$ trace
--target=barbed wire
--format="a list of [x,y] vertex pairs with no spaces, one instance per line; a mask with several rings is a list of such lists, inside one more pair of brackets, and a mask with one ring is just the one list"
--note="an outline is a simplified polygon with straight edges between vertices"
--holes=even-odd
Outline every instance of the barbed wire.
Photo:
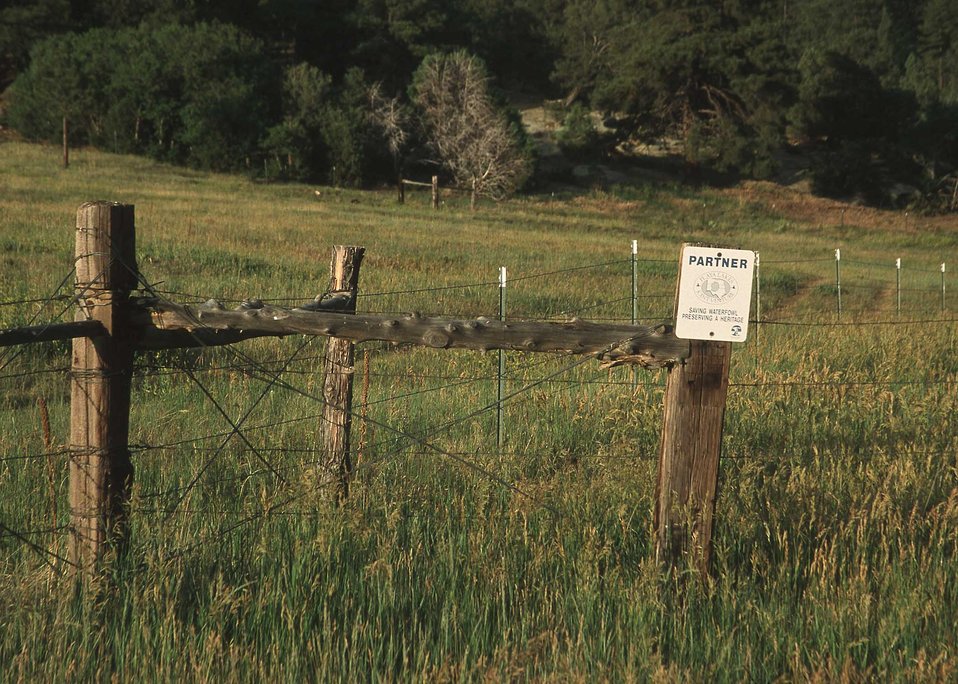
[[[183,368],[194,384],[199,387],[207,398],[230,425],[231,430],[220,446],[221,450],[234,435],[238,436],[256,455],[263,465],[272,470],[277,477],[282,480],[282,476],[275,470],[268,460],[263,457],[241,431],[240,427],[266,395],[271,387],[273,381],[269,382],[261,394],[238,423],[234,422],[205,386],[188,368]],[[121,263],[123,267],[140,283],[144,290],[163,300],[141,273],[135,268],[125,263]],[[218,451],[209,459],[195,476],[178,502],[182,501],[217,456]],[[227,347],[229,353],[251,364],[256,364],[255,360],[244,354],[233,345]],[[310,336],[299,346],[291,357],[295,357],[316,336]],[[265,372],[277,380],[281,375],[282,369],[274,375],[268,368]],[[196,334],[192,330],[190,333],[201,346],[205,346]]]
[[[958,385],[957,379],[895,380],[834,380],[824,381],[800,379],[796,380],[737,381],[728,383],[730,387],[748,387],[752,388],[775,387],[807,387],[824,388],[921,386],[926,387]],[[449,384],[384,398],[365,404],[369,406],[390,401],[476,382],[494,380],[496,376],[477,376],[462,378],[455,376],[416,376],[381,374],[387,378],[420,379],[424,378],[450,380],[456,381]],[[231,430],[160,444],[131,443],[129,447],[134,453],[169,450],[203,441],[230,436]],[[563,380],[555,378],[534,378],[530,381],[536,384],[601,385],[633,387],[652,387],[660,389],[665,386],[660,382],[635,383],[627,381],[588,380],[584,379]],[[299,422],[322,419],[322,414],[313,414],[245,427],[245,432],[268,430]],[[27,460],[70,455],[71,449],[65,448],[45,452],[2,457],[0,462]],[[257,447],[258,452],[308,452],[312,450],[286,447],[276,448]],[[531,380],[518,376],[507,376],[507,380],[512,382]],[[217,451],[219,447],[206,449],[194,446],[191,451]]]
[[[191,293],[184,292],[173,290],[167,290],[153,287],[149,290],[142,290],[154,296],[158,294],[168,296],[166,295],[181,297],[200,303],[208,301],[211,299],[223,303],[233,303],[237,304],[241,303],[245,299],[225,297],[212,297]],[[295,301],[304,301],[302,298]]]
[[0,380],[12,379],[16,379],[31,376],[64,373],[68,372],[72,369],[69,367],[53,367],[55,368],[40,369],[4,374],[0,375]]
[[758,382],[746,381],[730,382],[728,387],[749,387],[753,388],[772,387],[813,387],[817,388],[882,387],[915,386],[931,387],[942,386],[949,386],[958,384],[958,379],[932,379],[930,380],[892,380],[886,381],[872,380],[854,381],[846,380],[832,381],[796,380],[766,381]]
[[[410,440],[431,451],[445,456],[483,475],[494,482],[524,497],[529,498],[559,517],[559,512],[552,507],[544,504],[535,497],[514,484],[503,479],[487,469],[472,462],[468,459],[440,448],[420,437],[411,434],[365,416],[349,412],[354,417],[391,432],[402,438]],[[338,484],[339,478],[334,476],[329,478],[312,490],[289,497],[256,513],[242,519],[219,533],[220,539],[248,524],[263,519],[270,514],[320,489]],[[450,425],[471,418],[472,413],[445,424],[441,429],[445,431]],[[561,373],[585,363],[588,359],[578,361],[559,371]],[[175,553],[172,557],[179,556],[198,545],[194,543]],[[498,405],[501,402],[497,401],[489,406],[480,409],[480,413]],[[316,400],[325,404],[324,398],[312,396]],[[528,391],[528,386],[519,392],[514,392],[513,395],[517,395],[522,391]],[[302,393],[304,392],[295,388],[288,388]],[[508,395],[503,401],[508,400]]]
[[[421,441],[422,445],[444,454],[443,450],[415,436],[363,415],[356,416],[353,412],[349,412],[353,417],[375,425],[381,429],[393,432],[413,441]],[[449,454],[450,458],[469,468],[476,470],[492,480],[499,482],[499,484],[516,492],[525,495],[523,491],[514,485],[499,478],[493,473],[472,463],[465,459]],[[274,384],[299,393],[307,397],[326,405],[326,399],[312,395],[279,380],[282,372],[279,372],[271,379],[267,389]],[[182,502],[185,497],[198,480],[200,475],[204,472],[207,466],[206,464],[194,478],[183,493],[178,502]],[[143,282],[145,287],[149,290],[149,283],[146,282],[139,273],[134,272],[134,275]],[[258,370],[257,364],[247,357],[246,361],[251,363],[252,366]],[[243,420],[249,415],[250,409],[244,417]],[[212,396],[207,393],[207,395],[212,401]],[[234,425],[234,431],[239,429]],[[207,459],[208,465],[212,459]],[[264,464],[269,465],[264,459]],[[230,347],[231,351],[237,351]],[[247,441],[248,446],[253,447]]]
[[[853,259],[848,259],[843,257],[841,264],[846,264],[860,266],[865,266],[875,268],[880,268],[892,270],[899,270],[895,261],[890,261],[886,263],[880,262],[864,261]],[[940,267],[932,269],[925,267],[919,267],[903,265],[901,269],[902,273],[909,272],[934,273],[940,273]]]
[[54,534],[64,531],[70,527],[69,523],[50,528],[23,530],[14,530],[4,523],[0,523],[0,525],[3,529],[0,533],[0,541],[5,536],[14,536],[14,532],[18,536],[28,537],[35,536],[40,536]]
[[413,307],[409,307],[404,309],[377,310],[371,309],[356,309],[356,315],[372,315],[395,316],[399,317],[413,315],[426,318],[449,318],[471,320],[482,318],[494,319],[498,318],[498,312],[490,311],[485,313],[421,310]]
[[65,295],[56,295],[44,298],[39,298],[16,300],[0,301],[0,307],[18,306],[20,305],[37,303],[46,304],[56,301],[73,301],[73,296],[63,294]]
[[[365,298],[424,293],[477,288],[484,287],[494,287],[498,288],[500,284],[498,280],[491,280],[465,283],[459,283],[439,286],[365,292],[360,291],[356,298]],[[578,271],[605,267],[613,265],[632,263],[632,259],[617,259],[608,261],[594,263],[513,277],[509,279],[510,284],[519,282]],[[154,286],[151,291],[158,294],[181,296],[200,302],[207,301],[211,297],[175,290],[165,290]],[[265,302],[301,302],[307,299],[302,297],[278,297],[274,298],[259,298]],[[673,260],[638,259],[637,263],[648,263],[673,262]],[[227,302],[239,302],[244,300],[234,298],[220,297],[213,297],[216,301]]]
[[[59,574],[63,571],[57,564],[50,560],[50,558],[77,569],[79,566],[66,558],[49,549],[42,547],[29,539],[29,533],[25,534],[11,528],[2,522],[0,522],[0,532],[5,533],[5,536],[14,538],[24,544],[33,551],[52,569]],[[50,534],[57,530],[48,530],[45,534]],[[68,526],[63,527],[65,530]]]
[[[410,441],[451,459],[514,492],[534,500],[536,498],[485,468],[455,454],[442,449],[425,440],[430,436],[448,431],[453,426],[464,422],[493,409],[522,394],[540,383],[536,382],[523,387],[477,410],[443,424],[423,435],[415,435],[351,410],[345,411],[352,417],[389,432],[405,441]],[[290,391],[312,399],[325,405],[325,399],[277,380],[276,384]],[[587,358],[569,364],[555,372],[553,376],[562,374],[591,360],[588,356]],[[610,345],[609,349],[614,348],[621,343]],[[405,447],[401,444],[396,447],[401,450]]]
[[[764,318],[760,321],[750,321],[750,323],[756,323],[763,326],[768,325],[787,327],[791,326],[798,327],[867,327],[890,326],[921,325],[926,325],[958,322],[958,318],[901,319],[893,320],[865,321],[817,321],[813,322],[797,319],[768,319]],[[829,315],[835,315],[834,311]],[[819,317],[823,314],[817,314]]]
[[521,276],[510,276],[508,280],[509,285],[530,280],[557,275],[615,265],[631,263],[631,259],[617,259],[608,261],[565,268],[548,271],[534,273]]
[[418,288],[402,290],[386,291],[367,293],[361,292],[357,293],[357,299],[365,298],[391,296],[407,294],[429,293],[434,292],[495,286],[498,287],[498,281],[482,281],[471,283],[450,285],[427,288]]
[[[894,283],[877,282],[873,283],[851,283],[843,282],[841,286],[841,290],[862,290],[881,291],[882,294],[890,295],[899,292],[920,292],[939,295],[941,291],[940,287],[918,288],[896,288]],[[833,283],[831,286],[837,288]]]
[[[958,385],[958,378],[933,378],[916,380],[819,380],[801,379],[750,381],[746,380],[730,382],[729,388],[800,388],[805,387],[843,389],[858,387],[941,387]],[[492,381],[494,376],[473,377],[462,379],[455,376],[429,376],[438,378],[456,380],[452,383],[387,397],[369,402],[369,406],[482,381]],[[221,432],[162,444],[131,443],[129,447],[132,452],[144,452],[170,450],[208,440],[231,436],[233,430]],[[0,457],[0,462],[11,462],[69,456],[73,450],[66,447],[49,451]],[[561,383],[573,385],[590,384],[635,387],[634,383],[626,381],[540,379],[531,381],[537,384],[554,384]],[[298,422],[322,419],[322,414],[313,414],[246,427],[244,431],[249,432],[271,429]],[[258,453],[310,453],[317,450],[288,447],[269,448],[260,446],[250,449]],[[222,447],[203,448],[194,446],[191,450],[195,452],[220,452]],[[662,383],[638,383],[639,387],[664,388]],[[526,380],[517,376],[507,378],[511,381]],[[274,465],[274,470],[281,470]],[[393,376],[399,378],[407,376]]]
[[[203,465],[196,474],[180,498],[181,502],[198,481],[234,435],[239,437],[254,453],[260,462],[273,472],[275,476],[281,480],[286,481],[275,468],[252,444],[240,429],[255,408],[266,396],[276,380],[281,376],[283,369],[281,369],[274,374],[274,380],[269,382],[239,421],[234,422],[206,388],[192,372],[186,371],[190,378],[201,390],[230,424],[231,430],[214,453]],[[315,337],[309,337],[296,349],[291,358],[295,357]],[[272,371],[265,371],[272,374]]]
[[[0,372],[4,369],[14,360],[26,351],[27,345],[22,345],[18,348],[8,348],[0,352]],[[73,267],[57,285],[52,294],[46,300],[53,301],[57,297],[66,284],[76,271],[75,263]],[[78,301],[90,288],[90,283],[86,287],[69,298],[70,302]],[[69,304],[55,315],[52,320],[47,323],[47,327],[57,321],[69,308]],[[31,326],[35,323],[44,307],[40,307],[29,320],[26,325]],[[103,274],[101,273],[91,280],[91,284],[97,280]],[[16,349],[11,356],[10,349]]]
[[[435,450],[434,446],[424,440],[446,432],[453,427],[492,411],[500,404],[499,400],[495,400],[473,411],[452,419],[418,435],[412,434],[382,423],[376,420],[353,411],[347,411],[352,417],[366,422],[385,430],[393,435],[415,443],[421,443],[427,447]],[[502,404],[509,402],[544,382],[540,380],[526,384],[522,388],[512,391],[502,398]],[[321,403],[326,403],[323,398],[296,387],[285,385],[285,388],[292,392]],[[556,376],[567,372],[572,368],[582,365],[591,359],[587,358],[565,366],[551,375]],[[373,448],[387,442],[384,441],[370,446]]]
[[0,457],[0,462],[10,462],[34,460],[44,459],[70,455],[73,451],[67,447],[55,450],[32,454],[22,454],[11,456]]

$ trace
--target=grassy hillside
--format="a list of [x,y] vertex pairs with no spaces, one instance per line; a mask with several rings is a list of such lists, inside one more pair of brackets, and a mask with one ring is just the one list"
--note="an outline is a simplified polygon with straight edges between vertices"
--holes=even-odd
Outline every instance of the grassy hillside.
[[[958,264],[958,225],[803,201],[761,185],[729,192],[646,186],[572,197],[530,197],[469,211],[466,198],[446,197],[442,211],[432,211],[424,194],[397,206],[392,193],[262,185],[82,149],[62,171],[54,149],[8,142],[0,146],[0,329],[73,314],[57,286],[71,273],[75,208],[91,198],[136,204],[138,262],[153,288],[176,301],[260,299],[299,303],[326,289],[330,244],[365,244],[360,310],[494,315],[498,304],[497,267],[509,268],[508,310],[511,317],[629,319],[631,239],[639,239],[640,318],[661,322],[670,314],[679,244],[691,239],[761,251],[763,320],[760,334],[734,350],[717,516],[714,583],[663,584],[652,559],[651,514],[664,372],[603,371],[582,359],[508,354],[507,448],[495,448],[495,355],[364,345],[358,350],[356,409],[377,422],[354,425],[355,483],[347,505],[330,509],[312,471],[319,429],[322,339],[256,340],[235,348],[142,355],[137,362],[132,423],[136,479],[132,549],[95,596],[80,596],[57,574],[65,548],[69,345],[0,349],[0,654],[10,680],[125,679],[430,680],[528,679],[593,680],[951,679],[958,676],[958,354],[951,280],[942,311],[939,263]],[[837,317],[834,249],[842,249],[843,317]],[[242,429],[255,451],[234,436],[207,392]],[[903,258],[902,314],[898,316],[894,260]],[[50,432],[45,437],[38,400],[49,406]],[[428,452],[421,438],[448,453]]]

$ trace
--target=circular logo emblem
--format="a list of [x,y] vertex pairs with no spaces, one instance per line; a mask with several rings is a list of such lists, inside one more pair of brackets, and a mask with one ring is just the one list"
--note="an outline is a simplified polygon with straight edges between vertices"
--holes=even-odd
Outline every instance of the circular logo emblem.
[[726,302],[734,297],[737,293],[737,284],[734,278],[726,273],[718,272],[708,272],[697,279],[694,286],[695,292],[699,299],[709,304],[717,305]]

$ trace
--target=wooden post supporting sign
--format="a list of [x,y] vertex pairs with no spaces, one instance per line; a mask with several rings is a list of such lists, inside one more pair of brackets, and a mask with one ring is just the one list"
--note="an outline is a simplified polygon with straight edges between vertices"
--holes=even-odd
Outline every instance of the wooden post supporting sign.
[[682,558],[689,558],[703,576],[707,574],[710,560],[712,531],[732,343],[726,342],[692,341],[689,360],[670,369],[665,390],[663,423],[654,515],[656,557],[661,564],[671,567]]
[[732,341],[744,342],[747,334],[752,279],[756,256],[754,252],[684,245],[676,301],[676,335],[690,340],[690,354],[686,360],[670,368],[664,396],[664,410],[654,515],[656,557],[660,563],[670,569],[683,559],[695,567],[703,577],[708,574],[712,547],[712,534],[729,374]]

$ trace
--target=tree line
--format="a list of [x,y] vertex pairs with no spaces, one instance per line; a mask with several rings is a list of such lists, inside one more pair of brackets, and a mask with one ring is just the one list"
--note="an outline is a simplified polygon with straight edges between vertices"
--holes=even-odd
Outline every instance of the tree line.
[[[0,89],[7,85],[6,123],[31,138],[56,139],[65,115],[78,141],[209,169],[244,169],[263,175],[359,186],[393,177],[404,168],[432,164],[461,184],[481,185],[489,196],[506,195],[534,175],[530,144],[496,86],[557,100],[563,125],[558,138],[570,154],[597,159],[619,154],[635,142],[677,141],[688,166],[759,178],[773,175],[783,156],[800,151],[808,160],[813,186],[819,193],[859,197],[876,204],[902,202],[932,210],[954,210],[958,175],[958,19],[951,0],[333,0],[13,0],[0,10]],[[492,158],[504,166],[506,180],[485,181]],[[593,125],[593,110],[605,117],[601,135]],[[483,142],[479,159],[466,159]]]

